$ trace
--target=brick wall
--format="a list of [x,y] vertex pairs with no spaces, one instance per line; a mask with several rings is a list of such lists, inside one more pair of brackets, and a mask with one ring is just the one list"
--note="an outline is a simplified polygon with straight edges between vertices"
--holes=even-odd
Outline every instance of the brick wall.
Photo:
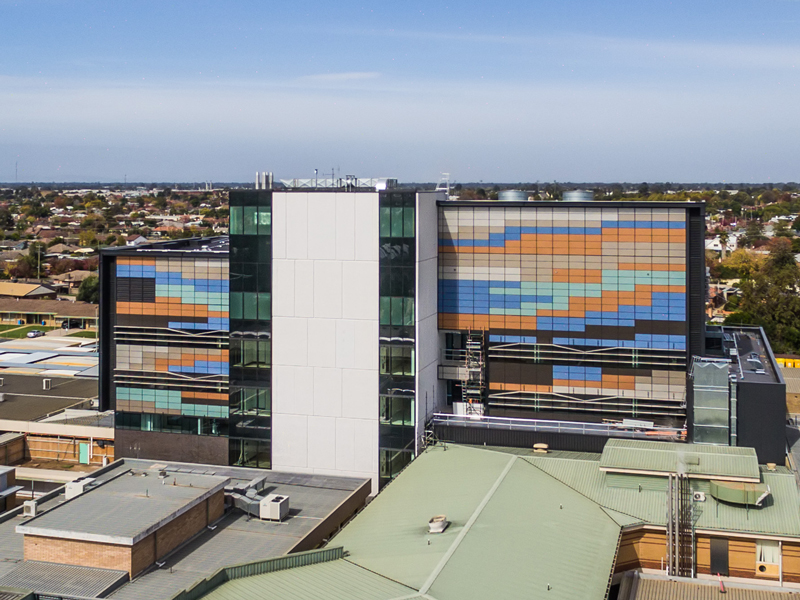
[[24,535],[24,560],[35,560],[65,564],[103,568],[127,571],[131,577],[136,575],[201,531],[210,523],[221,517],[224,511],[224,490],[220,491],[138,542],[132,547],[110,544],[51,538],[29,535]]
[[126,546],[84,541],[70,540],[24,535],[24,560],[33,560],[64,564],[128,571],[131,575],[131,548]]

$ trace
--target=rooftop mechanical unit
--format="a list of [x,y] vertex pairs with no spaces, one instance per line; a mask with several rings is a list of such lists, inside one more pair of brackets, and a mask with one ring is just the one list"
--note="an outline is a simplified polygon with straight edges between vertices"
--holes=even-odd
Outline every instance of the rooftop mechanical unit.
[[289,510],[289,496],[285,496],[274,494],[270,494],[261,499],[259,503],[259,518],[263,520],[281,521],[288,516]]
[[69,500],[78,496],[85,492],[90,485],[95,481],[95,478],[91,478],[87,477],[79,480],[68,482],[65,487],[65,499]]

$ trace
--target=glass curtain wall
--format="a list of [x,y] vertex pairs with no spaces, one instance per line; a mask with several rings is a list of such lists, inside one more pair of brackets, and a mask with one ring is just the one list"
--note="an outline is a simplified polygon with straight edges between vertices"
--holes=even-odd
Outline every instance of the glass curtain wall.
[[380,387],[379,410],[380,485],[384,485],[398,474],[414,457],[415,426],[414,421],[415,383],[415,306],[416,288],[415,267],[416,259],[415,252],[416,192],[386,192],[380,194],[379,206],[380,265],[379,284],[380,304],[379,308],[380,330],[379,354]]
[[272,257],[271,232],[271,191],[240,191],[230,192],[230,463],[239,466],[269,468],[271,464],[271,262]]

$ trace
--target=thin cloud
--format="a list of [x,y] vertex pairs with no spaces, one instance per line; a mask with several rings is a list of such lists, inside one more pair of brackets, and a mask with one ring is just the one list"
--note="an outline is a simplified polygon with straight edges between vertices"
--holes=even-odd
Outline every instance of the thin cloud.
[[345,83],[355,81],[361,81],[379,78],[381,74],[378,72],[341,72],[339,73],[332,73],[316,74],[301,77],[297,80],[301,82],[322,83]]

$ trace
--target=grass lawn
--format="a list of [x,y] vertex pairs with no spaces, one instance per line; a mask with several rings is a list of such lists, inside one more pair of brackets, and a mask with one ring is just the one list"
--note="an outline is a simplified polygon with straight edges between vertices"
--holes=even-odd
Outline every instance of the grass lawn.
[[0,333],[0,337],[15,339],[26,338],[29,331],[35,330],[48,331],[55,328],[51,326],[31,325],[9,331],[7,330]]
[[68,334],[68,337],[75,337],[90,338],[97,339],[97,331],[79,331],[77,332]]
[[16,324],[0,324],[0,332],[20,327],[20,325]]

